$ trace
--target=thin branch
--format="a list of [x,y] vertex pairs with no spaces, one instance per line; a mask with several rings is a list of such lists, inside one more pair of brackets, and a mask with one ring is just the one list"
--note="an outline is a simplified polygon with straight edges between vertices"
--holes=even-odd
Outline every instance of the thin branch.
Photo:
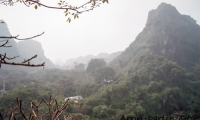
[[58,7],[48,6],[37,1],[31,0],[27,0],[28,2],[32,2],[44,7],[52,9],[64,9],[64,10],[68,9],[74,11],[76,11],[78,13],[82,13],[85,11],[79,11],[77,10],[88,4],[92,2],[88,2],[76,8],[68,7]]
[[[6,56],[6,52],[4,55],[0,54],[0,59],[5,60],[3,59],[11,60],[16,58],[20,56],[15,56],[11,58],[7,57]],[[3,57],[5,58],[1,58],[1,56]]]
[[34,67],[38,67],[45,66],[45,62],[41,64],[31,64],[29,63],[25,64],[21,63],[9,62],[2,62],[1,64],[14,65],[21,66]]
[[45,62],[41,64],[30,64],[30,61],[35,58],[38,56],[36,55],[28,59],[23,61],[24,62],[19,63],[13,62],[7,62],[7,60],[11,60],[16,58],[20,56],[15,56],[12,58],[10,58],[6,57],[6,52],[4,55],[0,54],[0,66],[1,68],[1,64],[14,65],[22,66],[35,67],[40,67],[45,65]]
[[23,2],[25,6],[30,7],[29,4],[28,6],[24,0],[21,1]]
[[18,40],[26,40],[38,37],[44,34],[44,32],[42,32],[42,33],[31,37],[25,38],[19,38],[18,39],[19,35],[13,36],[0,36],[0,38],[12,39],[11,38]]
[[[91,3],[93,2],[97,2],[92,0],[91,0],[88,2],[87,2],[84,4],[78,7],[66,7],[66,5],[58,7],[54,6],[49,6],[42,3],[38,1],[34,0],[24,0],[26,1],[22,0],[22,2],[25,6],[29,7],[29,5],[25,3],[31,2],[39,5],[40,6],[41,6],[52,9],[56,9],[67,10],[65,9],[74,11],[79,14],[80,14],[84,12],[86,12],[92,10],[93,10],[93,9],[95,5],[94,3],[91,7],[91,8],[84,10],[82,11],[78,9],[84,8],[84,6],[86,6]],[[9,5],[10,1],[4,1],[1,3],[0,4],[7,3],[8,3]],[[17,1],[15,2],[13,2],[13,4],[17,2],[19,2]]]
[[[19,2],[19,0],[17,0],[14,2],[12,1],[0,0],[1,3],[0,3],[1,4],[12,3],[13,4]],[[3,2],[1,2],[1,1],[2,1]]]
[[4,45],[8,44],[9,40],[6,40],[6,42],[4,44],[0,45],[0,47],[13,47],[11,46],[6,46]]
[[[49,108],[54,105],[53,104],[51,101],[54,101],[52,100],[51,100],[51,96],[50,96],[48,104],[46,100],[42,99],[39,103],[38,105],[37,105],[31,101],[30,104],[31,104],[30,113],[29,117],[27,117],[22,109],[22,100],[19,100],[17,96],[16,102],[17,100],[17,104],[16,107],[12,107],[10,112],[9,119],[10,120],[14,120],[12,119],[16,120],[14,113],[14,112],[19,111],[19,112],[23,117],[26,120],[42,119],[43,116],[49,116],[50,118],[50,120],[58,120],[58,119],[62,113],[63,113],[65,108],[66,108],[68,104],[68,100],[66,101],[65,102],[60,108],[59,110],[57,103],[57,100],[54,100],[55,105],[56,105],[56,109],[55,111],[51,109],[48,109],[51,111],[47,111],[47,112],[43,114],[43,113],[39,115],[38,113],[34,111],[34,107],[37,107],[36,110],[38,110],[38,108],[41,104],[43,102],[47,103],[47,104],[46,104]],[[69,117],[64,116],[64,119],[67,120],[71,120],[74,118],[67,116]],[[0,111],[0,120],[3,120],[3,116]]]
[[88,2],[76,8],[78,9],[82,8],[88,4],[91,3],[91,2],[92,1]]
[[37,55],[34,56],[28,59],[23,61],[22,63],[24,63],[28,62],[37,57]]
[[[14,62],[9,62],[9,60],[12,60],[20,56],[15,56],[11,58],[6,56],[6,52],[3,56],[3,54],[0,54],[0,69],[2,64],[13,65],[23,66],[34,67],[40,67],[45,65],[45,63],[39,64],[30,64],[30,61],[38,56],[36,55],[35,55],[32,57],[28,59],[18,63]],[[34,38],[42,35],[43,34],[44,34],[44,32],[40,34],[39,34],[32,37],[20,39],[20,38],[17,37],[20,35],[7,37],[6,36],[0,37],[1,38],[8,38],[6,39],[10,38],[8,39],[13,38],[19,40],[26,40]],[[6,45],[9,43],[9,40],[3,40],[1,41],[0,42],[4,42],[4,43],[0,45],[0,47],[13,47],[11,46]]]

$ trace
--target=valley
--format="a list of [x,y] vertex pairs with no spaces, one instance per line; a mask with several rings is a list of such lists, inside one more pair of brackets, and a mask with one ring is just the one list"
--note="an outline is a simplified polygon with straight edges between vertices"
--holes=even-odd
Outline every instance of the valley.
[[[0,92],[0,110],[5,118],[9,117],[7,113],[12,106],[12,104],[16,104],[16,97],[23,99],[23,111],[29,111],[29,105],[30,101],[37,101],[41,99],[48,99],[50,95],[57,99],[58,103],[63,104],[66,98],[72,97],[62,115],[70,115],[76,120],[114,120],[123,118],[130,116],[141,116],[145,117],[154,116],[160,117],[165,116],[174,116],[182,114],[192,116],[200,117],[200,71],[200,27],[192,17],[180,14],[174,6],[166,3],[161,3],[156,9],[149,11],[147,21],[144,28],[135,39],[125,50],[110,54],[103,53],[96,56],[92,55],[68,60],[62,65],[57,66],[47,58],[44,54],[41,43],[33,40],[19,42],[17,43],[13,40],[9,40],[13,46],[11,50],[0,48],[0,52],[12,55],[20,54],[19,60],[30,57],[29,55],[38,54],[38,58],[33,63],[45,62],[45,68],[37,68],[15,67],[6,65],[2,65],[0,72],[0,88],[6,92]],[[42,105],[40,112],[44,112],[48,109]],[[17,119],[22,119],[21,115],[17,114]],[[6,34],[10,35],[9,31],[6,31]]]

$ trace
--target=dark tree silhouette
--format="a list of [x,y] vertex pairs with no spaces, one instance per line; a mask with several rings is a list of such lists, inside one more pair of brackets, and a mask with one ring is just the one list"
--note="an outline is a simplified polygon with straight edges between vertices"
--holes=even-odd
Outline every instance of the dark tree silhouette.
[[[44,118],[48,118],[50,120],[59,120],[59,118],[64,111],[64,110],[67,106],[68,105],[68,101],[69,99],[66,101],[65,102],[59,109],[58,105],[57,100],[52,100],[51,95],[48,101],[47,101],[43,99],[37,104],[32,101],[30,103],[30,107],[31,105],[29,115],[27,116],[28,111],[23,111],[22,104],[22,100],[19,100],[17,97],[17,105],[14,107],[10,109],[9,118],[3,118],[3,116],[0,110],[0,120],[8,119],[9,120],[14,120],[12,119],[16,120],[16,118],[15,113],[19,112],[22,117],[26,120],[42,120]],[[42,103],[46,104],[46,105],[48,109],[49,110],[44,113],[39,113],[39,108]],[[72,120],[73,118],[69,116],[66,118],[64,115],[64,120]]]
[[101,67],[106,66],[106,62],[102,59],[91,59],[87,67],[86,72],[89,73],[90,73],[94,75],[95,71],[96,70]]

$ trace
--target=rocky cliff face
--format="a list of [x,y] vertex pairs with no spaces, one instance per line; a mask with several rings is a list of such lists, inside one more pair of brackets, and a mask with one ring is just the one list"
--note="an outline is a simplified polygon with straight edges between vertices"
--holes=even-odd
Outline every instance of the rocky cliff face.
[[[130,111],[136,111],[131,113],[133,115],[137,114],[151,116],[167,115],[165,116],[173,115],[176,111],[180,111],[186,114],[200,115],[198,106],[200,105],[198,91],[199,93],[200,78],[199,76],[200,64],[199,60],[200,56],[200,28],[194,19],[186,15],[182,15],[171,5],[163,3],[158,6],[158,8],[149,12],[148,19],[145,27],[141,33],[136,37],[135,41],[131,43],[127,49],[112,62],[110,64],[118,73],[118,81],[112,84],[111,91],[106,93],[106,95],[110,93],[115,93],[115,95],[119,95],[119,91],[124,93],[115,98],[109,97],[110,104],[106,106],[112,106],[112,104],[117,102],[126,101],[122,106],[119,105],[117,109],[119,108],[126,111],[125,113],[130,113]],[[119,85],[118,91],[114,91],[113,88],[117,89]],[[139,107],[134,106],[139,104]]]
[[165,56],[167,58],[178,63],[180,65],[184,67],[189,68],[199,61],[200,55],[200,51],[199,53],[200,47],[200,27],[196,22],[194,19],[189,16],[185,15],[181,15],[176,9],[176,8],[170,5],[164,3],[160,5],[159,5],[157,9],[149,12],[148,20],[145,28],[146,34],[150,34],[145,42],[149,44],[149,49],[154,53]]
[[131,66],[132,63],[141,56],[146,54],[150,55],[154,54],[163,56],[168,59],[173,61],[176,62],[183,67],[191,69],[189,68],[193,67],[199,60],[200,56],[200,27],[196,22],[194,19],[189,16],[185,15],[181,15],[176,9],[176,8],[171,5],[164,3],[163,3],[159,5],[157,9],[150,11],[148,15],[148,19],[145,27],[141,33],[137,36],[134,42],[130,44],[130,46],[110,65],[117,69],[126,69],[127,66]]

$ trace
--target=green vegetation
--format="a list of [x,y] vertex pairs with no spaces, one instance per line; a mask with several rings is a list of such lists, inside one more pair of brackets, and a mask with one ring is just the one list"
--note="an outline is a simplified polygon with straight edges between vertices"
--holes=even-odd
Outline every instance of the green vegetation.
[[[75,105],[72,99],[64,113],[75,118],[73,119],[112,120],[120,119],[123,115],[128,116],[144,115],[145,116],[167,116],[174,115],[174,113],[181,112],[188,115],[195,115],[200,116],[200,78],[199,74],[200,66],[199,60],[200,56],[199,48],[200,50],[200,28],[190,16],[180,15],[176,9],[173,6],[163,3],[157,9],[150,12],[146,26],[142,32],[138,35],[136,39],[121,55],[108,65],[106,65],[103,59],[92,59],[85,72],[83,64],[75,65],[75,70],[60,70],[56,69],[50,70],[43,70],[33,73],[27,73],[22,71],[8,70],[1,70],[1,75],[9,76],[6,80],[6,93],[0,94],[0,109],[6,117],[7,111],[17,96],[21,99],[23,99],[24,107],[28,108],[27,105],[30,100],[41,98],[47,98],[50,94],[56,98],[57,98],[60,103],[64,103],[64,98],[67,97],[79,95],[83,96],[83,99],[79,100]],[[102,79],[114,80],[108,84],[102,84]],[[87,74],[91,72],[91,76]],[[0,86],[2,87],[2,81]]]
[[102,59],[91,59],[89,63],[88,64],[88,68],[87,66],[86,72],[91,74],[94,75],[94,74],[97,69],[106,65],[106,62]]
[[108,67],[102,67],[98,68],[95,72],[95,79],[97,83],[103,82],[102,81],[102,79],[111,80],[113,80],[115,76],[116,73],[115,72],[112,68]]

